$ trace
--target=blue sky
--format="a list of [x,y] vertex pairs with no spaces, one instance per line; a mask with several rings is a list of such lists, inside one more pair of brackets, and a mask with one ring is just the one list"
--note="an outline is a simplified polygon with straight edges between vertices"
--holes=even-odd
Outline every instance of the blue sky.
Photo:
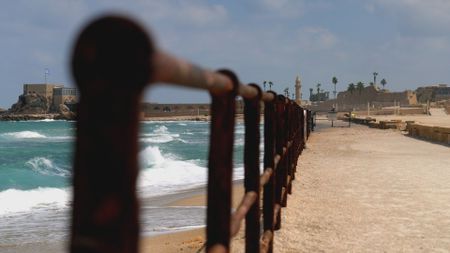
[[[49,81],[74,86],[68,66],[74,39],[82,26],[94,17],[110,12],[126,14],[141,23],[157,42],[158,47],[203,66],[213,69],[226,67],[235,71],[243,83],[270,80],[275,83],[274,89],[279,92],[288,87],[292,90],[297,73],[302,79],[304,98],[309,94],[309,89],[320,83],[325,90],[332,90],[331,79],[335,75],[338,79],[338,90],[344,90],[350,82],[370,82],[374,71],[379,72],[378,79],[385,78],[388,83],[386,88],[397,91],[434,83],[450,83],[450,1],[446,0],[245,0],[238,1],[214,0],[131,0],[127,1],[107,0],[8,0],[2,2],[0,13],[0,107],[7,108],[16,101],[24,83],[44,82],[45,67],[50,69]],[[209,102],[208,93],[165,86],[157,84],[146,92],[145,101],[160,102]]]

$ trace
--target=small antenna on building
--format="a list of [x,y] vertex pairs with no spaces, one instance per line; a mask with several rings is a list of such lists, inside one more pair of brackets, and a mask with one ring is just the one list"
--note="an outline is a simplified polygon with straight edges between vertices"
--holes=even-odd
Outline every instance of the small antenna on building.
[[48,76],[50,73],[48,68],[45,68],[45,75],[44,73],[45,80],[46,85],[48,82]]

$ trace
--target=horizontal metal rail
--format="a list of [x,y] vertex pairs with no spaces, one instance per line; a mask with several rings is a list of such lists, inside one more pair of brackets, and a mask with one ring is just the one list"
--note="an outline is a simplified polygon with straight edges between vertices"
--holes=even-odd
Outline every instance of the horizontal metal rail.
[[[155,48],[153,41],[141,27],[126,18],[114,16],[99,18],[86,26],[77,38],[72,58],[72,73],[81,93],[77,119],[77,134],[73,180],[74,192],[70,252],[137,252],[139,234],[138,203],[136,195],[136,182],[138,171],[137,155],[138,151],[138,122],[139,102],[146,84],[161,82],[207,90],[212,98],[211,111],[212,115],[208,163],[207,231],[206,252],[228,252],[231,237],[237,234],[244,219],[246,223],[246,252],[273,252],[274,230],[281,227],[281,206],[286,206],[288,193],[295,176],[298,158],[313,127],[311,112],[302,108],[290,100],[271,91],[263,93],[257,84],[243,85],[233,72],[226,70],[214,71],[203,68]],[[246,193],[236,211],[231,215],[231,198],[236,97],[244,97],[245,131],[244,165],[245,171],[244,185]],[[260,159],[259,155],[261,102],[264,102],[264,173],[259,172]],[[264,228],[261,232],[261,194],[263,202],[262,213]]]
[[[233,90],[233,82],[225,75],[200,67],[189,62],[158,50],[153,57],[153,68],[151,72],[153,73],[153,82],[162,82],[172,84],[176,84],[188,87],[208,90],[213,94],[222,94]],[[258,88],[240,83],[239,83],[237,96],[238,94],[244,98],[251,99],[258,96]],[[263,92],[261,96],[262,101],[271,101],[275,99],[275,95],[273,93]]]

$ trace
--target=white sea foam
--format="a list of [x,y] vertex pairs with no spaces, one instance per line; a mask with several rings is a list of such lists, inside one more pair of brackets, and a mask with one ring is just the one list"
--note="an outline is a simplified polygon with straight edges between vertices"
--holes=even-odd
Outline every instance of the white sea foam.
[[154,130],[153,131],[154,133],[159,134],[168,134],[169,132],[167,127],[163,125],[162,125],[158,127]]
[[177,123],[180,121],[157,121],[155,120],[147,121],[143,120],[145,121],[140,121],[140,123],[147,124],[164,124]]
[[147,143],[166,143],[174,141],[179,141],[184,143],[188,143],[185,140],[181,139],[179,134],[176,134],[170,133],[167,127],[163,125],[159,126],[156,126],[158,127],[151,132],[153,133],[146,133],[141,135],[141,136],[146,138],[140,138],[140,141]]
[[237,134],[243,134],[241,135],[245,134],[245,129],[243,128],[239,128],[237,126],[234,133]]
[[[197,186],[206,184],[207,176],[207,168],[198,165],[201,161],[201,159],[181,161],[177,159],[169,154],[162,154],[159,148],[150,146],[141,151],[139,155],[142,168],[144,168],[140,173],[138,183],[140,189],[140,193],[147,197],[152,196],[161,195],[195,187]],[[235,180],[243,178],[243,167],[234,168],[234,174],[233,179]]]
[[237,146],[243,146],[244,144],[244,137],[238,137],[234,140],[234,144]]
[[165,135],[161,136],[155,136],[147,138],[143,138],[139,139],[143,142],[150,143],[165,143],[173,141],[175,139],[172,136],[168,135]]
[[46,138],[46,136],[37,132],[31,131],[21,131],[19,132],[13,132],[1,134],[2,136],[7,137],[19,139],[39,138]]
[[139,156],[141,164],[141,167],[147,168],[149,166],[157,165],[163,163],[165,159],[164,158],[161,153],[158,147],[154,147],[150,146],[141,151],[139,155]]
[[68,201],[71,195],[70,191],[68,189],[50,188],[38,188],[30,190],[24,190],[10,189],[0,192],[0,215],[11,214],[22,212],[30,211],[36,208],[62,208],[67,207]]
[[140,152],[140,158],[141,166],[145,169],[141,171],[139,178],[139,185],[144,192],[145,196],[161,195],[162,194],[171,192],[175,190],[179,190],[193,187],[206,183],[206,168],[196,165],[194,161],[179,161],[169,155],[162,155],[158,147],[149,146]]
[[59,176],[64,177],[68,177],[71,175],[70,171],[59,167],[59,166],[55,165],[53,161],[47,158],[43,157],[34,157],[25,163],[26,166],[30,168],[34,171],[39,173],[43,175]]
[[73,136],[50,136],[52,137],[47,137],[51,140],[75,140],[75,137]]

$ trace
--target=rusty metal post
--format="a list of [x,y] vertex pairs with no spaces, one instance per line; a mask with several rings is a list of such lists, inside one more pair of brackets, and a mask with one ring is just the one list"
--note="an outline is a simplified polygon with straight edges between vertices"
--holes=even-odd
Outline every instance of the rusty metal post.
[[300,133],[301,131],[300,126],[301,124],[299,116],[299,108],[301,108],[297,105],[292,109],[294,109],[292,113],[293,114],[293,118],[294,124],[293,128],[295,132],[294,135],[294,142],[293,157],[293,161],[294,165],[292,173],[292,178],[294,181],[296,177],[295,174],[297,169],[295,168],[298,166],[296,166],[298,159],[299,151],[298,153],[299,148],[300,138],[301,138]]
[[235,114],[235,102],[239,80],[231,71],[225,70],[218,71],[227,76],[233,81],[234,89],[230,92],[224,94],[218,95],[211,93],[212,98],[211,111],[212,115],[211,122],[208,170],[207,223],[207,252],[229,252],[230,232],[231,197],[232,178],[233,164],[232,160],[234,140]]
[[282,163],[284,164],[283,169],[281,172],[282,184],[282,188],[286,189],[282,192],[281,199],[281,206],[283,207],[287,207],[288,187],[288,177],[290,169],[291,164],[290,153],[291,148],[288,146],[288,142],[291,140],[290,121],[290,111],[291,103],[288,97],[285,99],[284,114],[284,122],[283,133],[284,131],[283,145],[286,149],[286,151],[283,158],[284,162]]
[[247,213],[246,218],[245,236],[246,238],[245,248],[247,253],[254,253],[259,252],[260,228],[260,203],[259,199],[260,191],[260,172],[259,168],[260,162],[259,156],[260,150],[259,151],[260,141],[260,102],[262,91],[256,84],[249,84],[258,89],[258,96],[252,99],[244,99],[245,105],[244,109],[245,131],[244,163],[245,175],[244,184],[246,193],[252,191],[256,192],[258,194],[255,202]]
[[[304,149],[306,137],[307,136],[308,132],[308,126],[309,124],[307,119],[305,119],[305,110],[301,108],[300,113],[301,131],[301,141],[299,153],[301,154],[303,149]],[[307,116],[309,114],[307,113],[306,113]],[[305,128],[306,126],[306,130]],[[306,133],[306,136],[305,135]]]
[[85,28],[78,37],[72,57],[72,71],[76,82],[81,92],[81,98],[78,110],[73,184],[74,190],[71,238],[70,249],[72,253],[79,252],[101,253],[120,252],[135,253],[138,249],[138,205],[136,195],[136,180],[138,172],[137,154],[138,150],[137,140],[138,134],[138,113],[142,91],[149,79],[151,66],[150,58],[153,48],[145,32],[137,25],[123,18],[117,17],[108,17],[96,20]]
[[288,176],[289,178],[287,188],[287,193],[292,194],[292,182],[295,178],[294,167],[295,162],[295,158],[294,156],[295,154],[297,137],[295,136],[296,134],[296,129],[295,127],[296,123],[295,114],[294,114],[296,107],[296,103],[291,102],[289,106],[289,120],[290,120],[288,124],[290,136],[289,139],[291,142],[291,147],[289,150],[289,157]]
[[313,131],[314,131],[314,119],[311,111],[309,110],[307,110],[307,115],[306,119],[308,123],[307,124],[307,138],[309,138],[310,132]]
[[[263,209],[264,227],[264,231],[270,231],[273,235],[274,225],[274,205],[275,197],[274,193],[275,189],[275,170],[274,166],[275,146],[276,123],[275,120],[275,101],[271,101],[269,102],[265,102],[264,111],[264,166],[265,170],[270,169],[274,171],[271,176],[268,182],[264,187],[263,198]],[[272,253],[273,249],[273,238],[269,245],[269,253]],[[272,92],[275,96],[276,98],[276,93]]]
[[[280,162],[279,162],[275,172],[276,183],[275,184],[275,203],[281,206],[282,202],[282,198],[283,176],[285,168],[285,162],[286,160],[283,154],[283,148],[286,144],[285,139],[285,132],[284,126],[285,120],[284,116],[285,110],[285,97],[282,95],[278,95],[276,103],[276,125],[277,123],[276,129],[277,129],[275,137],[276,139],[275,144],[276,154],[281,156]],[[281,227],[281,207],[278,213],[277,213],[275,225],[274,229],[278,231]]]
[[301,107],[297,106],[294,115],[296,119],[295,121],[296,123],[295,130],[296,128],[296,135],[295,139],[296,143],[295,147],[294,162],[295,166],[294,167],[294,177],[295,179],[295,174],[297,170],[297,166],[296,166],[298,162],[299,156],[301,153],[302,146],[304,133],[304,123],[302,118],[303,110]]

